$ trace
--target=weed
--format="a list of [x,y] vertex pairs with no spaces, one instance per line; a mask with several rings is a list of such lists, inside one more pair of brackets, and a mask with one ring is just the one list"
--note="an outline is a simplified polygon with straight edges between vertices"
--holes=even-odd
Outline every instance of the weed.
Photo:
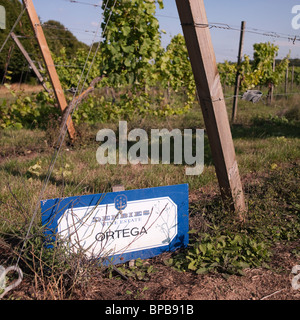
[[244,268],[248,268],[262,266],[266,267],[272,255],[272,247],[278,242],[298,240],[300,236],[299,193],[299,164],[295,163],[285,167],[277,166],[256,183],[245,186],[249,209],[246,223],[241,224],[234,221],[234,217],[228,213],[213,199],[208,202],[199,202],[190,206],[192,211],[193,221],[195,221],[195,215],[201,216],[201,228],[198,224],[196,229],[190,229],[190,243],[188,248],[175,255],[164,263],[182,272],[194,272],[198,274],[213,272],[219,272],[231,274],[242,274]]
[[111,266],[108,267],[108,277],[111,278],[115,275],[117,270],[117,276],[120,276],[120,274],[131,279],[135,280],[144,281],[148,281],[150,278],[151,274],[155,273],[157,271],[151,264],[150,266],[147,262],[140,260],[142,259],[137,259],[134,266],[127,266],[124,264],[115,268]]
[[145,288],[144,286],[142,290],[140,290],[138,289],[135,294],[133,291],[127,290],[126,289],[126,294],[130,296],[131,297],[132,297],[137,300],[142,299],[144,296],[144,292],[149,289],[149,288],[145,286]]
[[190,245],[188,249],[183,253],[176,256],[172,259],[166,261],[167,264],[172,266],[179,271],[194,271],[198,274],[201,274],[215,271],[233,274],[242,274],[243,268],[256,267],[262,265],[266,266],[265,262],[270,258],[271,253],[267,245],[263,242],[255,240],[244,234],[235,234],[227,233],[214,235],[206,234],[198,234],[198,240]]

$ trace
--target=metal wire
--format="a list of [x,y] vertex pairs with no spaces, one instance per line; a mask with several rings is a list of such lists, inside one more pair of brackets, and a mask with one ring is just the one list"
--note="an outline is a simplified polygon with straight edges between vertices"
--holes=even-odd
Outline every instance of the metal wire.
[[66,2],[74,3],[79,4],[91,6],[96,7],[100,7],[102,6],[98,4],[88,3],[84,2],[75,0],[63,0]]

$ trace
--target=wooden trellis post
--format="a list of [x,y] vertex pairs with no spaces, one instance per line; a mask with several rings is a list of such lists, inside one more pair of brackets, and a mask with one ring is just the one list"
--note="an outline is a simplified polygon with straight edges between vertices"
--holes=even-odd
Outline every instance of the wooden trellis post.
[[187,47],[196,84],[197,92],[202,110],[213,159],[222,196],[225,202],[233,210],[238,213],[241,219],[245,218],[243,214],[246,210],[245,200],[238,168],[229,122],[228,116],[219,74],[217,67],[215,55],[212,43],[203,0],[176,0],[178,10]]
[[11,35],[11,37],[17,45],[20,50],[24,56],[30,66],[36,75],[41,84],[47,92],[50,92],[46,85],[42,76],[37,68],[31,59],[29,55],[19,40],[16,35],[12,32]]
[[[49,48],[39,19],[33,4],[32,0],[23,0],[23,2],[32,25],[38,44],[42,53],[43,58],[50,78],[57,101],[60,108],[63,113],[67,107],[67,104],[61,84],[59,80]],[[75,136],[75,129],[71,117],[69,115],[66,123],[71,140],[74,140]]]
[[241,26],[240,40],[239,47],[238,58],[237,65],[237,69],[235,87],[233,100],[232,119],[232,123],[234,123],[236,119],[238,103],[239,88],[240,88],[241,81],[241,77],[239,69],[242,59],[242,55],[244,39],[244,34],[246,22],[244,21],[242,21]]

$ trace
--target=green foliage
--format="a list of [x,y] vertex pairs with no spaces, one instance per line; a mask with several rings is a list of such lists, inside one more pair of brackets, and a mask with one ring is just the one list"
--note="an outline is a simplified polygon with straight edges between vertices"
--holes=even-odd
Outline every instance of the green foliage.
[[[63,47],[60,51],[58,55],[53,55],[54,62],[57,66],[57,71],[61,84],[64,89],[77,88],[78,83],[80,79],[84,65],[86,66],[84,71],[86,71],[81,80],[81,85],[86,77],[87,71],[88,70],[90,71],[86,80],[86,87],[90,84],[92,80],[99,76],[100,64],[102,60],[101,56],[101,52],[98,52],[92,64],[93,55],[92,53],[87,61],[88,51],[81,48],[77,50],[75,55],[71,59],[67,54],[67,49]],[[81,90],[81,87],[78,89]]]
[[118,276],[122,275],[123,276],[136,280],[148,281],[150,278],[151,274],[152,274],[158,271],[151,265],[150,265],[146,262],[138,258],[135,262],[135,266],[127,266],[124,264],[115,268],[113,266],[109,266],[108,269],[108,277],[111,278],[117,273]]
[[259,85],[268,86],[272,85],[277,86],[283,78],[285,74],[286,69],[289,63],[288,56],[279,63],[275,65],[275,69],[273,72],[273,62],[275,58],[278,54],[279,47],[269,42],[267,43],[257,43],[253,45],[254,51],[254,59],[251,64],[249,56],[245,55],[244,60],[241,64],[240,69],[239,69],[242,76],[241,86],[244,91],[255,87]]
[[284,116],[285,116],[288,121],[292,123],[300,120],[300,105],[298,104],[295,105],[291,107],[286,111]]
[[257,69],[253,69],[253,66],[250,61],[250,57],[246,55],[245,55],[243,61],[239,67],[239,71],[242,77],[241,78],[241,85],[242,91],[244,91],[255,88],[260,82],[262,78],[262,70]]
[[[79,48],[86,48],[87,46],[76,39],[76,37],[61,24],[59,22],[51,20],[52,21],[45,22],[44,32],[47,40],[50,51],[58,55],[61,49],[64,47],[66,48],[66,54],[68,58],[74,57],[76,52]],[[12,39],[9,39],[0,56],[0,79],[2,80],[8,56],[9,48],[14,45],[14,48],[12,52],[8,70],[12,71],[12,82],[19,82],[23,71],[27,69],[28,64],[24,57]],[[22,17],[21,22],[16,27],[14,32],[18,35],[23,36],[20,40],[25,49],[33,60],[42,62],[42,57],[37,42],[33,39],[34,35],[30,21],[26,13]],[[17,0],[0,0],[0,5],[4,6],[6,10],[6,30],[0,30],[0,43],[2,44],[6,38],[19,15],[22,10],[21,2]],[[31,76],[35,79],[36,77],[32,71]]]
[[[122,120],[131,120],[138,116],[144,117],[150,115],[150,116],[163,117],[183,114],[189,111],[190,107],[187,103],[182,107],[180,103],[180,95],[173,101],[178,101],[176,106],[165,99],[163,94],[159,91],[154,94],[150,92],[141,91],[140,93],[133,93],[130,91],[124,91],[115,100],[103,95],[92,95],[85,99],[75,111],[73,115],[73,120],[75,124],[87,123],[89,124],[104,123],[109,121]],[[23,93],[17,92],[10,90],[14,100],[10,103],[5,99],[0,106],[0,128],[6,129],[13,128],[17,129],[38,127],[46,129],[49,119],[58,119],[61,113],[59,109],[54,107],[54,98],[46,92],[40,92],[29,96]],[[67,74],[65,79],[69,79]],[[68,85],[72,85],[71,81]],[[7,85],[8,89],[11,86]]]
[[[27,96],[22,93],[17,93],[12,90],[10,90],[12,95],[15,99],[15,101],[9,104],[7,100],[3,100],[2,104],[0,106],[0,128],[6,129],[7,128],[11,128],[20,129],[24,127],[28,127],[32,128],[38,125],[41,127],[46,124],[47,119],[52,115],[58,115],[58,110],[53,107],[54,101],[51,97],[47,92],[41,92],[37,94],[32,94],[31,96]],[[8,84],[7,88],[11,89]]]
[[253,66],[254,70],[261,70],[261,76],[259,84],[263,85],[267,85],[271,83],[276,86],[277,86],[279,82],[283,77],[288,66],[289,62],[287,57],[280,62],[280,63],[275,66],[275,70],[273,72],[273,63],[274,59],[278,54],[279,47],[273,44],[269,43],[260,43],[254,44],[254,61]]
[[[111,10],[115,0],[109,0],[104,15],[104,21],[102,25],[102,29],[107,29],[104,35],[103,48],[103,59],[102,72],[108,76],[112,84],[116,85],[133,84],[146,86],[147,82],[146,74],[148,74],[161,48],[159,28],[159,23],[155,16],[156,4],[154,0],[131,0],[117,1],[114,10]],[[157,2],[162,8],[162,0]],[[101,6],[105,9],[106,2]]]
[[133,294],[135,293],[129,290],[126,290],[126,294],[130,295],[128,296],[133,296],[133,298],[139,300],[144,296],[143,294],[145,291],[149,289],[149,288],[145,286],[142,290],[136,290],[136,294]]
[[[9,39],[0,55],[0,77],[2,81],[4,73],[5,67],[6,62],[7,64],[9,50],[12,46],[11,56],[8,70],[12,71],[12,81],[18,81],[22,72],[23,66],[24,68],[25,59],[22,54],[14,43],[13,39]],[[0,30],[0,42],[2,46],[5,40],[21,11],[21,5],[20,1],[16,0],[0,0],[0,5],[4,6],[6,10],[6,30]],[[24,14],[22,20],[22,24],[18,24],[14,32],[19,35],[32,35],[30,22],[26,14]],[[22,39],[22,43],[26,50],[31,53],[37,51],[37,45],[33,44],[29,39]]]
[[[259,86],[269,86],[272,84],[276,86],[283,81],[286,70],[289,64],[288,56],[282,60],[276,61],[275,69],[273,72],[273,63],[274,59],[278,54],[279,47],[268,42],[266,43],[257,43],[253,45],[254,51],[253,61],[251,61],[249,55],[244,55],[244,58],[238,69],[241,75],[241,86],[242,92]],[[233,86],[235,83],[237,68],[235,64],[226,61],[223,63],[218,64],[218,67],[222,84],[229,86]],[[296,83],[297,81],[297,72],[296,70],[295,75]]]
[[88,47],[87,45],[77,40],[77,38],[59,22],[54,20],[50,20],[45,22],[43,27],[44,33],[48,43],[50,49],[52,53],[58,56],[63,48],[65,48],[65,52],[66,56],[70,58],[76,56],[76,52],[80,49],[87,49]]
[[[86,61],[88,53],[85,47],[76,41],[75,37],[58,22],[52,20],[45,23],[45,34],[49,42],[53,57],[62,86],[66,90],[77,86],[81,76],[83,65],[90,72],[86,82],[87,87],[93,79],[101,75],[106,76],[97,87],[119,87],[127,90],[115,101],[92,97],[83,102],[75,113],[74,120],[77,124],[81,122],[93,123],[119,119],[131,119],[135,115],[144,115],[165,116],[184,113],[190,108],[195,99],[195,86],[190,64],[183,36],[179,35],[173,38],[166,51],[161,46],[159,25],[155,15],[156,5],[163,7],[162,0],[153,1],[151,0],[117,1],[113,12],[111,8],[115,1],[110,0],[104,13],[103,31],[105,28],[104,39],[91,67],[93,53],[88,61]],[[16,103],[8,106],[3,101],[2,110],[4,117],[2,127],[15,127],[20,128],[32,121],[39,122],[40,111],[37,100],[33,96],[29,99],[20,96]],[[166,100],[163,93],[151,94],[151,89],[159,83],[169,92]],[[170,90],[176,93],[183,90],[185,96],[184,101],[173,99],[171,105]],[[52,48],[53,39],[59,34],[63,39]],[[20,120],[18,114],[19,110],[25,117]]]
[[218,68],[220,75],[221,82],[222,84],[227,86],[231,86],[235,85],[236,77],[236,73],[237,69],[236,64],[228,62],[229,61],[225,60],[224,63],[220,63],[218,64]]
[[166,51],[162,53],[160,59],[158,60],[157,67],[160,71],[160,76],[159,78],[160,82],[164,88],[172,88],[173,92],[178,92],[180,90],[186,90],[187,100],[186,104],[190,106],[194,102],[195,98],[195,83],[193,74],[184,38],[180,33],[172,38],[170,43],[167,47]]
[[[279,242],[284,243],[298,240],[300,235],[300,213],[299,164],[295,163],[287,166],[280,166],[273,163],[268,170],[264,170],[266,177],[260,178],[258,183],[253,181],[249,184],[245,183],[245,190],[248,201],[248,209],[247,220],[242,224],[235,222],[233,215],[221,209],[219,203],[210,203],[205,206],[198,204],[189,206],[197,215],[201,215],[200,210],[203,212],[201,217],[203,230],[190,230],[190,243],[187,249],[183,250],[164,263],[182,272],[194,272],[199,274],[211,272],[219,272],[233,274],[242,274],[244,268],[257,267],[261,266],[266,267],[272,255],[273,246]],[[277,138],[279,144],[286,139],[283,137]],[[193,212],[190,212],[191,220],[193,220]]]
[[182,253],[170,260],[165,262],[179,271],[186,271],[190,270],[200,274],[216,271],[232,274],[242,274],[242,270],[245,268],[261,266],[270,256],[270,252],[268,246],[263,242],[255,240],[244,234],[233,234],[229,233],[212,235],[207,233],[203,235],[199,234],[199,240],[195,241],[186,252]]
[[82,103],[78,109],[74,112],[73,118],[75,123],[78,124],[83,122],[92,124],[118,120],[131,120],[138,116],[144,116],[149,115],[161,117],[182,114],[189,110],[189,106],[175,108],[170,106],[168,103],[163,103],[163,99],[158,98],[159,101],[153,101],[153,96],[149,93],[142,92],[139,94],[124,93],[116,100],[109,100],[102,96],[98,98],[92,96]]
[[276,115],[275,116],[269,115],[268,118],[264,118],[258,117],[253,118],[253,124],[257,126],[264,125],[275,125],[279,126],[283,125],[287,125],[289,124],[289,120],[284,116],[280,117]]
[[[247,227],[248,233],[263,240],[272,244],[281,241],[297,241],[300,236],[300,195],[299,182],[300,176],[299,171],[299,167],[295,164],[290,167],[285,169],[273,164],[271,166],[272,173],[266,180],[265,185],[255,185],[248,191],[256,195],[249,202],[249,219]],[[280,143],[284,138],[281,137],[276,140]]]
[[180,33],[172,38],[170,43],[167,47],[166,52],[161,56],[160,70],[162,71],[161,76],[161,81],[164,87],[170,86],[175,92],[183,87],[189,87],[190,83],[194,80],[190,62],[189,59],[184,37]]

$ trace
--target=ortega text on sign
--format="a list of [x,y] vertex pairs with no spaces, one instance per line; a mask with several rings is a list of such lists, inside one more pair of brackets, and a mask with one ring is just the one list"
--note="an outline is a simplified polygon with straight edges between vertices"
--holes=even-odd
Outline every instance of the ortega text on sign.
[[41,201],[42,215],[42,222],[46,229],[46,234],[52,239],[57,239],[59,243],[64,243],[70,252],[83,252],[88,258],[102,258],[107,257],[115,263],[122,263],[126,261],[139,258],[144,259],[152,257],[166,251],[173,251],[180,247],[186,246],[188,242],[188,184],[144,189],[123,191],[104,194],[91,195]]

